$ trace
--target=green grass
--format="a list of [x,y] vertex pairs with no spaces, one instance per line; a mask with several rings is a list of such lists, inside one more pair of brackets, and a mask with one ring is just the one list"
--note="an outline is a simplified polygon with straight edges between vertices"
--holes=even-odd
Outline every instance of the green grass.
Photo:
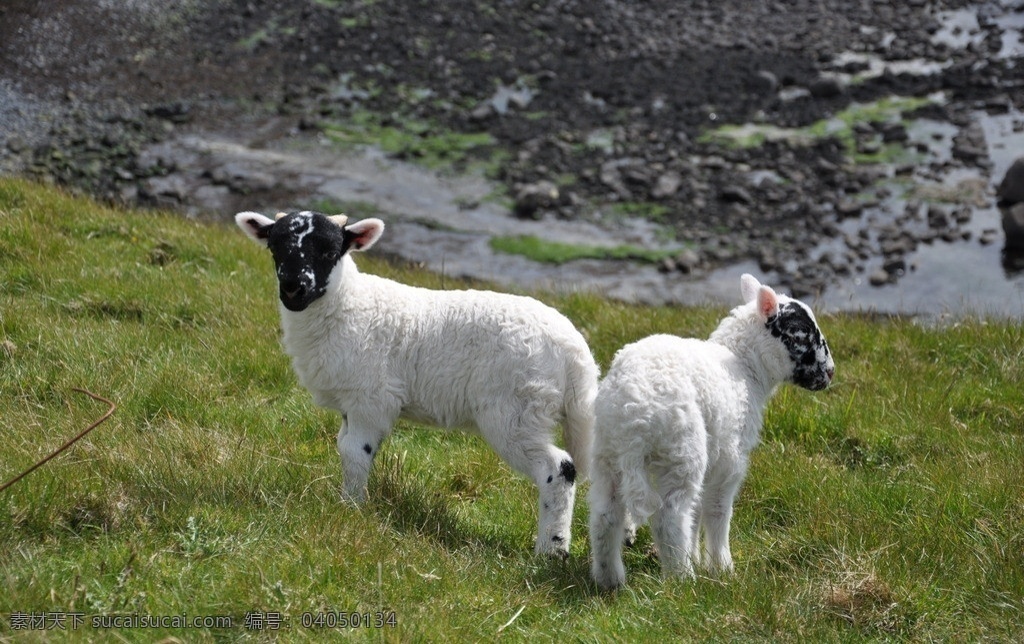
[[355,111],[348,120],[328,123],[323,127],[327,137],[341,147],[374,145],[389,154],[416,162],[431,169],[446,169],[464,166],[479,166],[482,172],[492,172],[500,163],[505,153],[498,150],[494,140],[488,133],[462,133],[446,130],[430,123],[412,118],[384,118],[366,111]]
[[619,202],[610,205],[609,209],[612,214],[617,217],[637,218],[652,222],[662,223],[666,222],[671,211],[669,207],[658,203],[642,201],[631,201],[627,202]]
[[916,154],[900,144],[883,144],[876,153],[861,153],[857,149],[853,126],[858,123],[870,123],[894,121],[933,101],[929,98],[909,98],[892,96],[867,104],[854,104],[828,119],[823,119],[803,128],[781,128],[776,126],[752,124],[734,125],[729,124],[704,132],[697,140],[702,143],[713,143],[730,148],[744,148],[759,147],[769,140],[786,140],[798,143],[807,143],[828,137],[834,137],[843,145],[847,155],[853,162],[861,164],[907,162],[918,158]]
[[498,236],[490,239],[490,245],[493,250],[504,253],[521,255],[537,262],[560,264],[579,259],[630,260],[653,263],[678,254],[679,250],[652,250],[630,245],[608,246],[597,246],[547,241],[532,235]]
[[[115,416],[74,447],[0,495],[0,640],[190,641],[309,640],[324,634],[366,641],[549,640],[596,641],[1011,641],[1021,636],[1024,589],[1024,407],[1021,402],[1024,336],[1018,323],[968,321],[942,328],[925,328],[909,320],[842,315],[819,319],[837,357],[835,386],[816,395],[785,385],[773,401],[733,519],[732,542],[737,571],[730,578],[663,583],[646,528],[626,559],[630,586],[615,595],[601,595],[588,579],[585,486],[577,503],[571,557],[563,562],[532,557],[535,491],[474,437],[400,424],[374,467],[370,502],[360,509],[341,504],[334,438],[339,418],[312,405],[281,353],[271,259],[233,226],[204,225],[171,216],[117,211],[20,180],[0,179],[0,415],[4,445],[0,481],[14,476],[98,417],[105,408],[71,389],[84,386],[117,402]],[[724,309],[632,306],[578,294],[543,298],[566,313],[586,335],[602,367],[624,343],[655,332],[706,335]],[[113,615],[235,617],[233,628],[90,629],[91,618]],[[12,613],[82,613],[88,623],[75,633],[12,631]],[[326,624],[328,611],[395,614],[396,626],[380,629],[304,628],[303,613]],[[375,260],[372,253],[360,259],[365,270],[436,289],[443,277]],[[244,615],[254,612],[290,620],[278,632],[245,630]]]

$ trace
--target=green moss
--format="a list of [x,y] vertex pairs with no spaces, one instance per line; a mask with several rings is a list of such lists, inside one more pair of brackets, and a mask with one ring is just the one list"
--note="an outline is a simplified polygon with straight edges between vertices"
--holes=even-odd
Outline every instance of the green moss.
[[784,140],[799,144],[805,144],[828,137],[834,138],[841,142],[849,157],[856,163],[902,162],[917,158],[897,144],[886,145],[878,154],[857,153],[853,127],[858,123],[890,122],[902,119],[903,115],[934,101],[930,98],[888,97],[869,104],[853,104],[830,119],[823,119],[802,128],[781,128],[770,125],[747,124],[739,125],[726,125],[703,132],[698,139],[699,143],[720,145],[731,149],[760,147],[767,141]]
[[324,128],[325,135],[339,145],[346,147],[374,145],[395,156],[412,160],[434,169],[467,164],[472,161],[491,162],[495,140],[487,132],[471,133],[454,132],[423,120],[394,118],[390,120],[368,111],[361,110],[353,113],[347,121],[328,123]]
[[654,263],[678,254],[679,250],[651,250],[629,245],[624,245],[609,247],[569,244],[544,240],[532,235],[523,236],[504,236],[491,238],[490,247],[498,252],[521,255],[537,262],[559,264],[580,259],[627,260]]
[[671,209],[662,204],[651,202],[619,202],[612,205],[611,210],[614,215],[621,217],[632,217],[654,222],[664,222],[671,211]]

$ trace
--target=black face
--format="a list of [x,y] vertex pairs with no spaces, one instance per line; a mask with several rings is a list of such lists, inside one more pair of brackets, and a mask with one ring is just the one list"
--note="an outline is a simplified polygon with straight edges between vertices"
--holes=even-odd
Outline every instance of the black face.
[[279,283],[279,294],[282,304],[291,311],[302,311],[326,292],[330,273],[348,249],[349,243],[345,230],[320,213],[304,211],[290,214],[277,220],[270,228],[267,238],[267,244],[273,256]]
[[804,304],[796,301],[780,302],[779,313],[766,321],[766,328],[785,346],[794,365],[792,377],[792,382],[797,385],[815,391],[823,389],[829,385],[834,374],[834,363],[827,344],[821,332]]

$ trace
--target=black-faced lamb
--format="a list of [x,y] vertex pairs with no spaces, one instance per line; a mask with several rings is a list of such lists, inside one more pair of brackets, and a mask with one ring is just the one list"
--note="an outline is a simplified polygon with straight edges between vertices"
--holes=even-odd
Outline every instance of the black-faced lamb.
[[[349,224],[346,217],[302,211],[270,218],[250,211],[235,215],[241,230],[271,251],[277,273],[284,348],[302,385],[310,391],[316,404],[338,411],[344,417],[336,440],[344,476],[343,495],[354,502],[363,502],[372,462],[399,416],[447,427],[474,428],[511,467],[532,479],[539,488],[539,526],[535,552],[563,555],[568,552],[576,480],[584,478],[589,461],[598,369],[583,336],[564,315],[532,298],[477,290],[438,291],[410,286],[359,271],[350,254],[370,248],[380,238],[385,224],[374,217]],[[553,444],[553,428],[561,421],[566,451]]]
[[[734,499],[747,472],[749,452],[758,444],[765,406],[778,385],[787,381],[810,390],[822,390],[832,382],[835,364],[810,307],[775,291],[746,273],[741,279],[741,292],[746,303],[733,309],[706,341],[659,334],[622,347],[598,390],[590,502],[592,577],[602,589],[612,589],[626,583],[621,551],[628,524],[649,517],[664,576],[692,577],[695,565],[702,565],[712,573],[732,571],[733,565],[729,544],[729,529]],[[701,530],[704,538],[703,553],[700,547]]]

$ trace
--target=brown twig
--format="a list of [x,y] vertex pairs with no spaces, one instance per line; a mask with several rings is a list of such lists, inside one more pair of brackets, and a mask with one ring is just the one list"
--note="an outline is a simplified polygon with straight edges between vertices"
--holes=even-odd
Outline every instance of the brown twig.
[[58,455],[90,432],[110,417],[116,409],[116,405],[108,399],[81,388],[74,388],[71,390],[87,395],[95,400],[103,402],[109,405],[109,408],[104,415],[74,437],[66,442],[60,447],[50,454],[36,463],[28,469],[0,486],[0,492],[2,492]]

